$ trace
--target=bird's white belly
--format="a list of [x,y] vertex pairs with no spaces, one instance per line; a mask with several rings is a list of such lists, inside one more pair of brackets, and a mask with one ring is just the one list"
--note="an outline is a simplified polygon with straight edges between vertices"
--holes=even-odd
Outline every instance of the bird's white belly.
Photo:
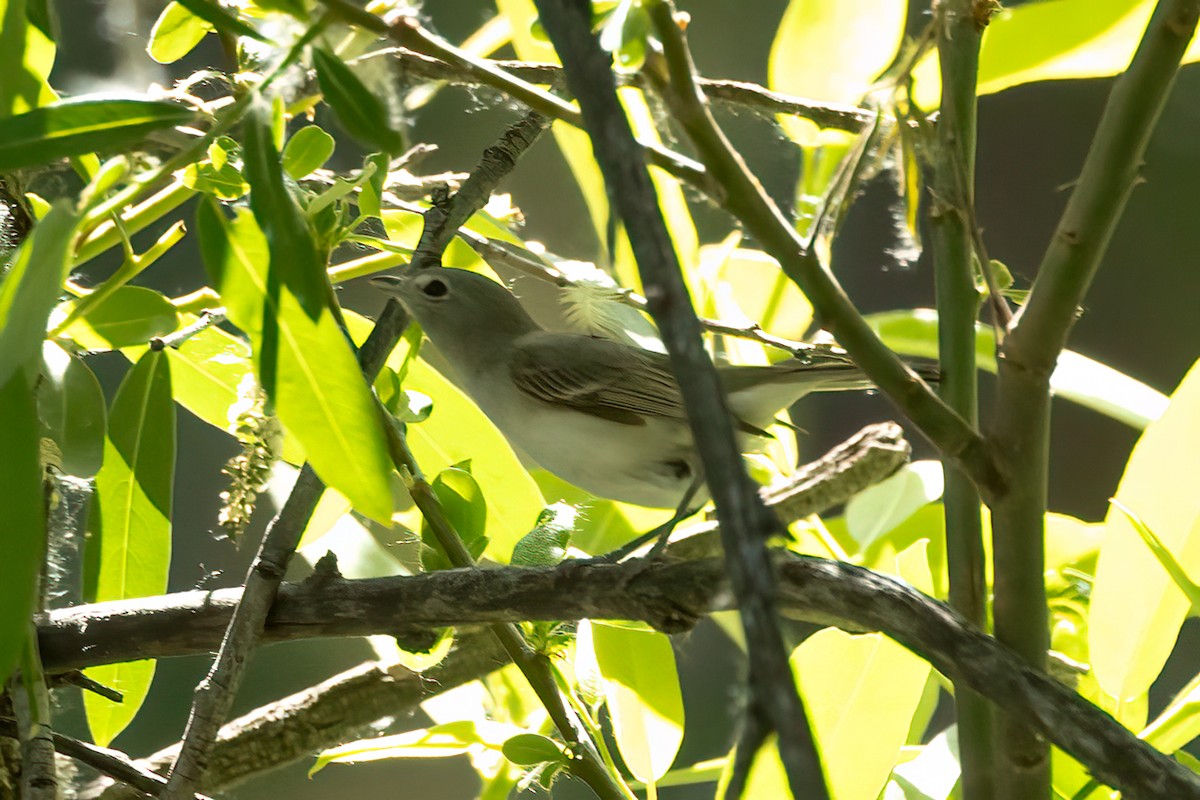
[[551,473],[597,496],[651,507],[676,508],[698,469],[694,448],[685,422],[659,418],[648,419],[646,425],[628,425],[592,416],[575,410],[555,408],[546,403],[522,395],[513,402],[495,402],[495,398],[476,397],[477,402],[510,442]]

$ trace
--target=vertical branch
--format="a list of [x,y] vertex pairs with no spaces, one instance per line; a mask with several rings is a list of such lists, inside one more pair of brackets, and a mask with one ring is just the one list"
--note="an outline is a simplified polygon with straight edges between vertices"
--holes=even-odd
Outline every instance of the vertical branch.
[[536,0],[540,18],[562,60],[569,89],[579,102],[595,155],[630,239],[647,294],[648,306],[663,335],[720,522],[727,568],[740,609],[748,643],[753,721],[777,731],[781,757],[795,797],[828,798],[819,758],[803,705],[793,681],[775,609],[775,574],[766,552],[765,539],[779,525],[762,503],[742,465],[731,420],[713,364],[703,347],[700,330],[650,176],[617,95],[609,58],[590,31],[590,4],[582,0]]
[[[997,416],[991,435],[1000,469],[1008,479],[1008,490],[993,502],[994,612],[996,636],[1032,665],[1044,667],[1049,644],[1048,617],[1044,584],[1044,512],[1046,508],[1050,413],[1049,378],[1134,185],[1150,137],[1184,53],[1200,19],[1200,0],[1159,0],[1128,70],[1116,80],[1078,181],[1041,264],[1027,303],[1016,317],[999,355]],[[1001,798],[1048,797],[1049,748],[1045,741],[1008,715],[1002,725],[998,771],[1006,779],[999,788]]]
[[[942,89],[934,170],[931,183],[931,242],[935,268],[942,399],[971,425],[978,424],[978,387],[975,352],[975,323],[979,308],[973,257],[974,223],[974,170],[976,139],[976,79],[981,35],[987,12],[980,19],[973,12],[989,0],[945,0],[935,6]],[[987,628],[987,592],[979,493],[968,475],[951,463],[943,462],[945,481],[944,504],[951,605],[981,631]],[[955,694],[964,797],[970,800],[990,800],[995,794],[993,713],[989,703],[964,684],[956,683]]]

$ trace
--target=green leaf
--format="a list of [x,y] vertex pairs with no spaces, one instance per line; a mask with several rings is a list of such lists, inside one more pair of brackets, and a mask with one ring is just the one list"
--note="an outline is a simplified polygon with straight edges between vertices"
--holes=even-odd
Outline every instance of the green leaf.
[[[931,669],[927,662],[881,634],[852,635],[829,627],[808,638],[790,658],[816,740],[820,742],[821,758],[833,797],[877,797],[882,791],[907,739]],[[895,568],[916,587],[927,591],[931,580],[923,542],[898,555]]]
[[54,441],[58,449],[58,467],[63,473],[79,478],[91,478],[100,468],[103,460],[106,416],[105,398],[98,380],[82,359],[73,357],[52,342],[44,342],[42,378],[37,391],[38,414],[42,424],[43,435]]
[[260,385],[266,390],[286,431],[298,440],[320,478],[347,497],[359,511],[382,523],[389,523],[393,508],[390,480],[392,464],[386,448],[380,414],[346,338],[329,308],[322,309],[315,319],[310,317],[296,296],[274,274],[276,260],[252,213],[237,208],[235,220],[229,222],[211,202],[202,203],[197,217],[201,251],[211,274],[221,277],[219,286],[230,320],[250,336]]
[[502,747],[503,754],[510,761],[521,766],[534,766],[545,763],[567,763],[567,758],[559,745],[547,737],[538,734],[528,733],[521,733],[505,741]]
[[897,473],[859,493],[846,504],[845,517],[848,529],[861,549],[866,549],[880,537],[892,530],[909,518],[920,508],[939,499],[943,489],[943,477],[941,465],[934,461],[920,461],[904,465]]
[[[769,55],[768,87],[777,91],[832,103],[857,103],[884,69],[891,64],[902,41],[907,17],[907,2],[903,0],[791,0],[780,23]],[[790,115],[780,115],[780,120],[789,137],[803,145],[817,145],[817,126],[809,121]]]
[[[140,286],[123,286],[79,317],[64,330],[63,334],[74,340],[79,346],[92,351],[104,351],[145,344],[151,339],[177,330],[179,326],[179,315],[174,305],[162,293]],[[61,309],[64,313],[77,301],[71,301]]]
[[217,30],[231,35],[248,37],[271,45],[271,41],[246,23],[231,14],[213,0],[177,0],[177,2],[198,17],[212,24]]
[[463,754],[478,749],[501,750],[505,741],[526,731],[516,725],[482,720],[458,720],[404,733],[353,742],[323,751],[310,770],[310,776],[330,763],[356,763],[401,758],[439,758]]
[[182,181],[187,187],[213,196],[222,200],[236,200],[251,190],[243,175],[234,165],[226,162],[218,166],[213,162],[198,162],[187,165],[183,172]]
[[285,184],[279,154],[275,148],[268,111],[260,104],[253,108],[246,118],[244,152],[244,175],[251,187],[250,205],[269,246],[270,273],[273,281],[281,281],[296,298],[307,315],[315,321],[332,302],[332,290],[326,274],[325,258],[318,253],[312,234],[298,205]]
[[57,98],[47,81],[55,60],[55,46],[45,31],[30,23],[30,12],[36,11],[37,3],[30,7],[24,0],[0,0],[0,77],[0,118],[24,112],[53,102]]
[[196,15],[179,2],[172,2],[165,7],[153,26],[147,48],[148,54],[157,62],[163,64],[174,63],[188,54],[214,27],[211,23]]
[[361,215],[367,217],[375,217],[383,219],[382,202],[382,197],[389,164],[387,155],[382,153],[373,153],[364,158],[363,170],[366,180],[362,180],[361,175],[358,181],[362,186],[359,196],[359,210]]
[[[1144,695],[1160,672],[1191,605],[1140,538],[1131,520],[1115,505],[1109,508],[1091,598],[1089,620],[1089,650],[1094,673],[1105,694],[1122,702]],[[1175,557],[1186,574],[1200,574],[1200,510],[1195,481],[1200,472],[1200,362],[1196,362],[1181,382],[1162,417],[1147,427],[1132,451],[1115,496],[1119,503],[1136,513]]]
[[[902,793],[894,800],[949,800],[961,774],[957,730],[955,725],[937,734],[928,744],[921,746],[918,756],[895,767],[893,778]],[[894,799],[890,785],[884,796],[890,800]]]
[[[1167,405],[1167,398],[1152,388],[1103,364],[1071,351],[1063,351],[1051,379],[1051,386],[1056,395],[1103,414],[1140,430],[1162,415]],[[867,320],[888,346],[902,354],[932,358],[937,358],[937,312],[930,309],[915,309],[868,315]],[[995,373],[996,369],[994,334],[989,327],[976,325],[976,353],[980,369]]]
[[[487,516],[487,503],[478,484],[466,469],[452,467],[441,471],[433,482],[432,487],[446,514],[448,520],[473,556],[478,557],[486,544],[485,531]],[[450,567],[451,562],[444,554],[437,539],[422,522],[422,539],[437,555],[436,560],[427,560],[425,565],[427,570]]]
[[288,140],[282,156],[282,168],[292,179],[300,179],[310,174],[324,165],[334,151],[335,145],[334,138],[316,125],[309,125],[300,129]]
[[[1146,546],[1171,578],[1176,587],[1186,595],[1193,609],[1200,608],[1200,587],[1188,575],[1183,567],[1161,540],[1140,517],[1116,498],[1111,498],[1110,502],[1122,512],[1131,522]],[[1200,530],[1194,530],[1192,536],[1200,536]],[[1197,516],[1197,525],[1200,526],[1200,516]]]
[[383,103],[357,76],[344,62],[335,55],[321,48],[312,48],[312,57],[321,91],[346,132],[361,142],[395,156],[405,149],[404,136],[389,126],[389,115]]
[[566,549],[570,541],[572,532],[579,517],[579,511],[573,506],[562,502],[552,504],[542,511],[533,530],[520,539],[514,547],[510,563],[515,566],[550,566],[560,563],[566,556]]
[[[684,711],[673,649],[669,638],[661,633],[592,621],[589,626],[591,642],[602,679],[607,707],[612,718],[614,735],[623,759],[633,775],[643,782],[652,782],[666,774],[677,755],[684,731]],[[584,639],[581,626],[580,640]]]
[[53,206],[49,214],[38,223],[13,257],[12,264],[0,285],[0,384],[6,384],[15,372],[39,360],[50,312],[66,277],[69,262],[68,254],[76,220],[75,214],[65,202],[60,201]]
[[[96,477],[96,508],[91,512],[92,530],[85,553],[84,586],[88,603],[159,595],[166,592],[171,550],[171,528],[176,438],[175,413],[168,357],[161,351],[147,351],[126,375],[113,401],[105,444],[104,463]],[[118,704],[89,692],[83,701],[94,740],[105,747],[133,718],[147,695],[154,671],[153,660],[89,668],[88,676],[125,694],[124,703]]]
[[4,554],[0,561],[0,678],[6,681],[19,659],[28,636],[30,620],[35,609],[36,591],[45,549],[46,529],[37,418],[29,373],[24,368],[11,371],[6,380],[0,381],[0,473],[0,541],[4,541]]
[[114,150],[127,148],[141,141],[148,133],[163,128],[186,124],[192,120],[192,112],[180,104],[140,99],[101,99],[89,95],[58,102],[0,120],[0,171],[10,171],[21,168],[42,165],[65,157],[82,155],[100,150]]
[[486,528],[489,533],[485,558],[505,564],[521,534],[545,505],[539,490],[505,439],[473,402],[423,361],[415,361],[404,381],[405,388],[418,391],[433,399],[434,408],[428,419],[408,429],[409,443],[418,462],[426,472],[432,474],[453,465],[470,460],[471,474],[489,498]]

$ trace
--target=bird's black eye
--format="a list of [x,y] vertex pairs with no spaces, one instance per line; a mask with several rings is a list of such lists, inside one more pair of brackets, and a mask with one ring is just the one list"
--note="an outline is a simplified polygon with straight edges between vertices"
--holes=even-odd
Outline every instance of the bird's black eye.
[[421,287],[421,291],[428,297],[435,298],[440,298],[448,295],[448,286],[442,280],[434,278],[428,281]]

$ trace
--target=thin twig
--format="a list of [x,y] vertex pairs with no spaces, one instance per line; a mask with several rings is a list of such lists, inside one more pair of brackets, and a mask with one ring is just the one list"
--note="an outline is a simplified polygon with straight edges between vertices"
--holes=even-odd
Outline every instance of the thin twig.
[[647,292],[648,308],[662,333],[721,525],[726,561],[746,633],[750,664],[750,690],[779,737],[779,749],[794,795],[827,798],[820,761],[787,658],[774,604],[774,579],[765,544],[767,535],[779,525],[761,501],[743,465],[732,424],[714,366],[703,346],[700,326],[692,308],[680,266],[647,169],[617,94],[608,56],[591,33],[588,6],[563,0],[536,0],[540,18],[563,63],[568,86],[581,105],[584,123],[609,193],[624,224]]
[[149,342],[150,349],[160,351],[169,348],[177,349],[189,339],[207,329],[224,321],[226,316],[225,308],[209,308],[202,311],[196,321],[170,334],[159,337],[153,337]]
[[[873,124],[878,115],[872,110],[848,105],[815,101],[773,91],[754,83],[733,80],[698,78],[699,82],[708,96],[714,100],[767,115],[786,114],[804,117],[811,120],[821,127],[857,132]],[[386,56],[394,57],[404,74],[420,79],[439,81],[463,85],[486,85],[475,73],[440,59],[403,47],[392,47],[366,54],[355,60]],[[562,79],[562,67],[556,64],[497,59],[480,59],[511,75],[532,84],[553,85]],[[620,84],[646,89],[651,86],[642,72],[632,72],[616,76]]]
[[[134,763],[125,753],[84,742],[59,733],[51,733],[51,740],[56,751],[75,760],[132,789],[127,796],[131,798],[141,798],[147,795],[157,796],[166,784],[164,777]],[[0,736],[17,737],[18,723],[13,719],[0,718]],[[196,794],[192,800],[209,800],[209,798]]]

